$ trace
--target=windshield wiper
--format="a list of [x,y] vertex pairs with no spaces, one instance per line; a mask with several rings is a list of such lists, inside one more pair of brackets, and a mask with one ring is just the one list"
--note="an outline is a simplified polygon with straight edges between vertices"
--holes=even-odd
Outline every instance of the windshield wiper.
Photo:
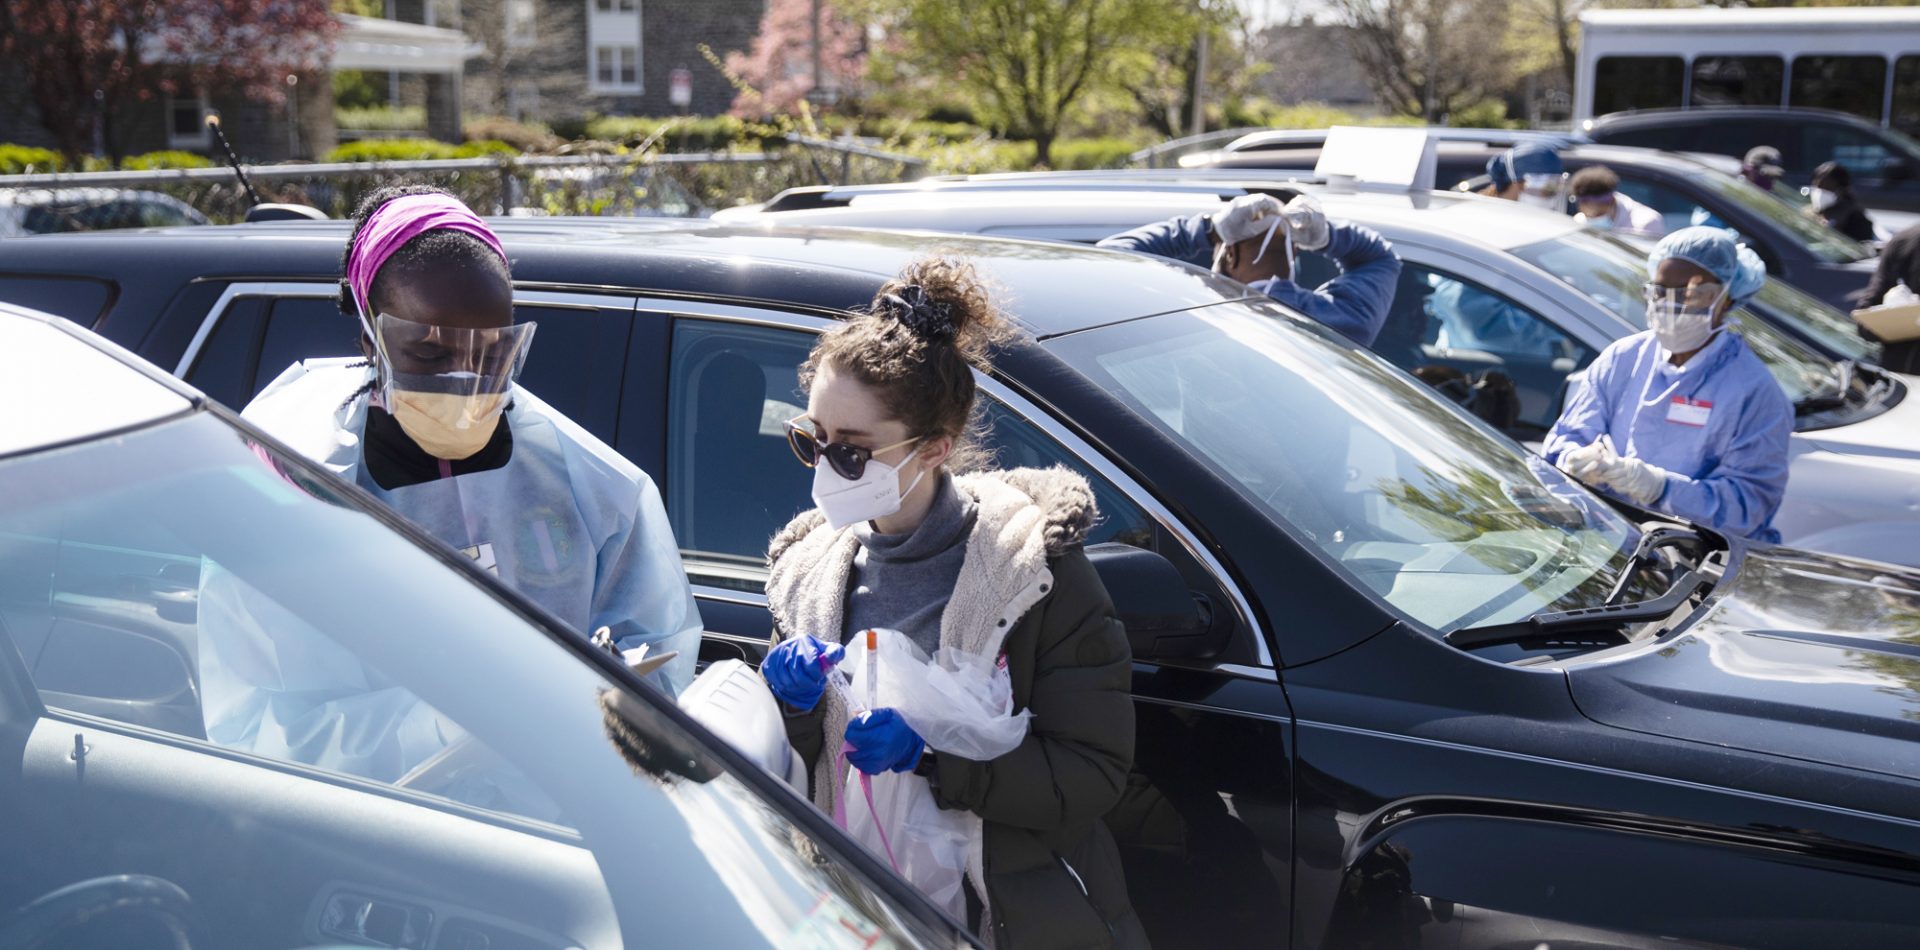
[[1679,543],[1687,543],[1697,546],[1702,542],[1698,533],[1690,529],[1671,525],[1658,525],[1648,528],[1644,528],[1635,547],[1628,556],[1628,561],[1601,606],[1611,606],[1617,603],[1636,573],[1641,567],[1654,561],[1654,553],[1668,546]]
[[1714,578],[1697,570],[1688,570],[1659,597],[1643,601],[1564,611],[1539,613],[1522,621],[1456,630],[1444,637],[1445,642],[1459,648],[1468,649],[1545,639],[1557,639],[1569,632],[1583,630],[1615,630],[1629,624],[1662,619],[1681,609],[1697,592],[1714,584]]

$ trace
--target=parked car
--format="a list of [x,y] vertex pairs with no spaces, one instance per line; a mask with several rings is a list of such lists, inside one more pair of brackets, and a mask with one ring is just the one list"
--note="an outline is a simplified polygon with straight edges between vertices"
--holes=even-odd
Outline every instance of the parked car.
[[90,187],[82,188],[0,188],[0,238],[38,234],[128,228],[204,225],[210,221],[191,206],[166,194],[150,191]]
[[[1574,944],[1620,947],[1841,945],[1896,941],[1920,924],[1920,764],[1910,755],[1920,711],[1920,667],[1902,644],[1920,607],[1920,573],[1738,541],[1603,502],[1391,365],[1245,288],[1191,267],[1069,244],[941,234],[712,225],[649,226],[556,220],[496,223],[515,268],[520,315],[542,324],[522,382],[634,460],[659,481],[707,625],[703,657],[762,657],[768,638],[763,541],[807,500],[808,483],[777,428],[802,402],[795,376],[817,333],[870,296],[909,259],[938,249],[971,257],[998,283],[1025,332],[978,381],[1002,465],[1068,464],[1091,479],[1102,514],[1093,552],[1135,648],[1136,768],[1111,816],[1133,897],[1157,947]],[[343,225],[256,226],[33,239],[13,268],[111,280],[124,290],[97,325],[237,405],[291,357],[351,352],[354,323],[334,308]],[[487,697],[531,673],[489,679]]]
[[1814,168],[1825,162],[1837,161],[1852,172],[1854,193],[1867,208],[1911,213],[1920,212],[1920,144],[1906,134],[1851,114],[1827,109],[1725,106],[1683,109],[1653,109],[1615,113],[1584,121],[1582,132],[1597,143],[1741,157],[1754,146],[1767,145],[1779,149],[1787,181],[1798,188],[1809,185]]
[[[1644,329],[1644,252],[1560,218],[1504,202],[1459,194],[1366,192],[1305,182],[1232,184],[1224,181],[1161,180],[1133,177],[1122,191],[1099,192],[1104,177],[1044,174],[919,183],[916,187],[805,189],[775,198],[764,211],[723,211],[727,222],[922,228],[1088,242],[1156,220],[1209,211],[1252,187],[1286,198],[1313,193],[1330,215],[1370,226],[1388,237],[1404,264],[1390,317],[1373,348],[1389,361],[1466,398],[1474,382],[1497,370],[1516,385],[1518,414],[1497,420],[1517,440],[1539,441],[1560,413],[1568,381],[1612,341]],[[1912,485],[1920,480],[1920,409],[1905,398],[1918,380],[1824,355],[1779,328],[1802,326],[1811,337],[1834,329],[1791,288],[1773,281],[1743,313],[1742,332],[1797,407],[1790,485],[1776,524],[1790,544],[1842,554],[1920,566],[1920,521],[1911,505]],[[1472,323],[1464,309],[1499,304],[1528,326],[1525,345],[1495,345],[1458,331]],[[1302,278],[1316,284],[1334,275],[1333,265],[1317,254],[1302,255]]]
[[[437,948],[622,946],[968,946],[971,939],[786,787],[721,744],[620,662],[345,482],[286,450],[201,394],[69,321],[0,304],[0,386],[17,418],[0,431],[0,801],[6,803],[8,860],[0,875],[0,947],[234,947],[340,945]],[[260,730],[302,728],[278,718],[322,663],[335,678],[365,677],[366,695],[328,694],[324,700],[414,710],[405,719],[357,718],[334,741],[343,759],[395,768],[321,767],[209,740],[210,681],[243,664],[283,677]],[[272,624],[276,651],[206,653],[209,635]],[[386,762],[389,744],[410,754]]]
[[[1779,200],[1732,174],[1738,168],[1710,166],[1684,155],[1637,148],[1569,144],[1557,150],[1569,172],[1600,163],[1619,173],[1622,192],[1662,213],[1669,231],[1697,223],[1715,223],[1735,229],[1766,261],[1769,273],[1841,309],[1853,308],[1849,296],[1865,288],[1875,268],[1874,251],[1809,216],[1787,200]],[[1444,141],[1438,143],[1435,187],[1445,189],[1464,184],[1470,188],[1484,185],[1486,163],[1509,146],[1496,142]],[[1297,145],[1227,153],[1212,167],[1222,169],[1269,169],[1308,172],[1317,164],[1322,144],[1305,140]],[[1565,209],[1570,216],[1575,210],[1570,200]]]

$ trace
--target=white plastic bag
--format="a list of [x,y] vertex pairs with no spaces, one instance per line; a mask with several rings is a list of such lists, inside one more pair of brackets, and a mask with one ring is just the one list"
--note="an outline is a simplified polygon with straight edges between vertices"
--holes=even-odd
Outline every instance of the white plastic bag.
[[1028,711],[1013,712],[1010,675],[992,658],[949,648],[938,649],[931,662],[912,640],[898,631],[882,629],[862,632],[846,645],[846,657],[837,667],[851,712],[892,707],[934,751],[976,761],[989,761],[1011,752],[1026,736],[1031,715]]
[[[830,679],[856,717],[871,709],[894,708],[932,750],[966,759],[988,761],[1013,751],[1027,735],[1031,713],[1013,711],[1010,676],[995,660],[943,647],[931,662],[906,635],[890,630],[865,631],[847,645],[847,655]],[[835,818],[843,828],[929,898],[958,916],[966,912],[962,883],[976,821],[965,811],[939,809],[925,778],[907,772],[866,776],[843,763],[845,781]]]

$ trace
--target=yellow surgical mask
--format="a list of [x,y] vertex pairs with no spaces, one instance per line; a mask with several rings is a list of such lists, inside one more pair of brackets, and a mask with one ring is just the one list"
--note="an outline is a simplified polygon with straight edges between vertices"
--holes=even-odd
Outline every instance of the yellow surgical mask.
[[466,459],[480,451],[491,439],[498,425],[505,396],[501,393],[474,395],[432,393],[395,389],[393,393],[391,413],[408,437],[431,456],[451,461]]

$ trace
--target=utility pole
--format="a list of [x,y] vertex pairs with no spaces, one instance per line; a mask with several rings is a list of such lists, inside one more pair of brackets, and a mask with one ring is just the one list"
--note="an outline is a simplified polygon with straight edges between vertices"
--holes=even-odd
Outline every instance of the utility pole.
[[1201,27],[1195,40],[1195,68],[1192,85],[1192,105],[1190,121],[1190,134],[1196,136],[1205,132],[1205,86],[1208,61],[1210,25],[1206,15],[1206,3],[1201,2]]
[[811,52],[811,77],[812,81],[811,98],[822,94],[825,86],[822,80],[821,49],[821,21],[822,17],[821,0],[811,0],[810,6]]

